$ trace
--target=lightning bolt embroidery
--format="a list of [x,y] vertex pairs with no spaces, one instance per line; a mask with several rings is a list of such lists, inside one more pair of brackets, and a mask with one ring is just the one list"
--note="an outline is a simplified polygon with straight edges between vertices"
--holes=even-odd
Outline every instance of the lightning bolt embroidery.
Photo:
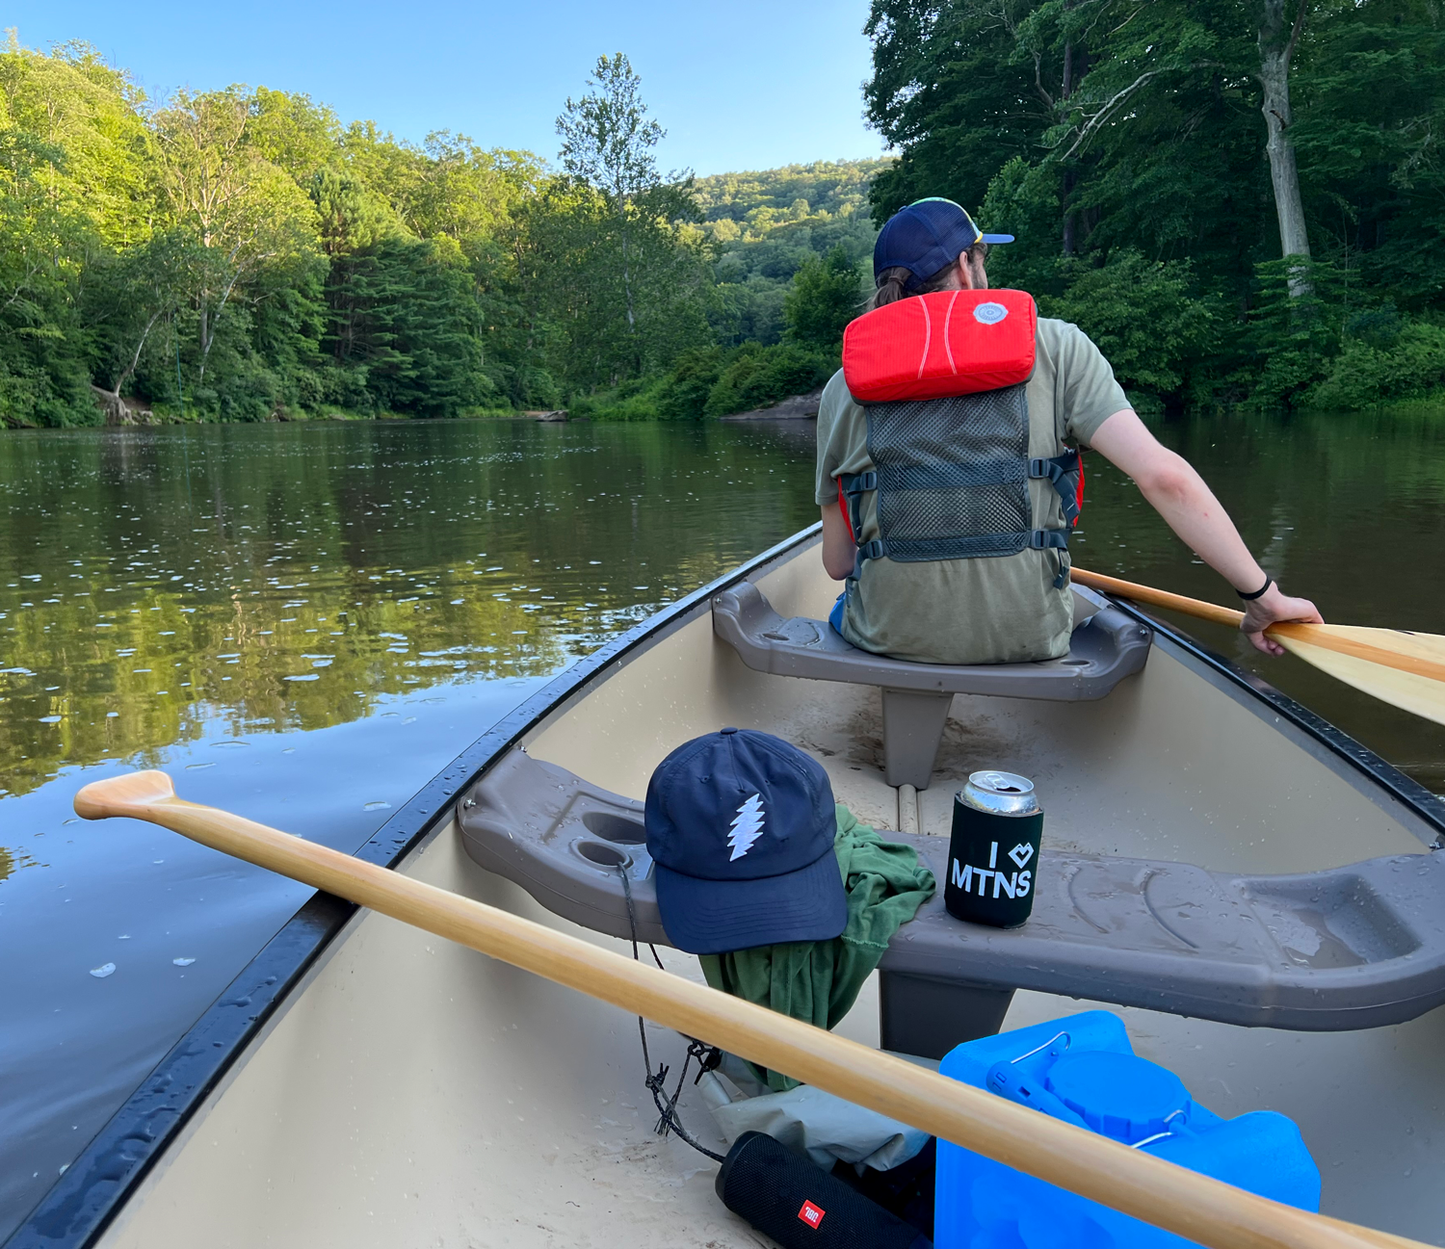
[[729,861],[734,861],[744,856],[763,832],[764,810],[760,794],[755,793],[739,807],[730,827],[728,843],[732,850]]

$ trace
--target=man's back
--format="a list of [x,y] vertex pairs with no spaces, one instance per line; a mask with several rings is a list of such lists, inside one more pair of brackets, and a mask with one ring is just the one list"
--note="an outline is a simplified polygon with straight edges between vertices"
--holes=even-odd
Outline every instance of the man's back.
[[[1057,657],[1067,652],[1072,623],[1072,598],[1058,574],[1069,567],[1065,549],[1027,549],[1005,556],[911,562],[887,559],[863,560],[856,592],[850,595],[842,630],[849,641],[861,648],[907,660],[955,664],[1029,661]],[[1106,418],[1129,405],[1106,360],[1082,331],[1063,321],[1041,319],[1038,323],[1035,366],[1025,388],[1028,419],[1028,457],[1049,459],[1070,445],[1083,445]],[[851,398],[841,369],[826,386],[819,411],[816,500],[821,506],[838,502],[838,478],[872,471],[866,410]],[[1035,513],[1052,529],[1064,524],[1059,496],[1047,480],[1033,480],[1028,486]],[[860,543],[878,538],[876,498],[867,498],[860,507]]]

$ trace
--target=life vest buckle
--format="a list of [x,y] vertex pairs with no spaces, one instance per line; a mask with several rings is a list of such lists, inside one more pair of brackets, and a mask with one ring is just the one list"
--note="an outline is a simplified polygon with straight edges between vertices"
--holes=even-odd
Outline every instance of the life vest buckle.
[[1068,550],[1069,529],[1053,529],[1051,530],[1033,530],[1029,536],[1029,545],[1031,549],[1039,550],[1048,549]]

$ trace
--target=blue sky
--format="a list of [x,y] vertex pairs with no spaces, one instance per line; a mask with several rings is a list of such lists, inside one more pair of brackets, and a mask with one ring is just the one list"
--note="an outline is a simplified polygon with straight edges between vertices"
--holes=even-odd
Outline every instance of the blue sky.
[[669,133],[659,152],[664,168],[690,167],[703,174],[817,160],[878,156],[882,141],[862,122],[860,84],[869,72],[869,45],[862,33],[868,0],[695,0],[685,3],[554,0],[415,0],[403,4],[365,0],[251,0],[242,5],[198,3],[194,0],[143,0],[129,5],[99,0],[8,0],[2,20],[31,48],[77,38],[93,43],[107,59],[130,70],[150,95],[160,96],[181,85],[202,90],[239,82],[304,93],[333,107],[344,120],[367,117],[400,136],[420,141],[429,130],[446,128],[465,133],[486,146],[527,148],[553,159],[557,149],[553,122],[568,94],[579,94],[599,53],[625,51],[643,80],[645,100]]

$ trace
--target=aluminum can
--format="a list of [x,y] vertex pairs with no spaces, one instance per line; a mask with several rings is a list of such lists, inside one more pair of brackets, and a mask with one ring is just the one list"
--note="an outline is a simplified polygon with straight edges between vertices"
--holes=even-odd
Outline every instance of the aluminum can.
[[1044,816],[1030,779],[996,769],[972,773],[965,787],[955,795],[947,878],[944,895],[946,909],[959,920],[1005,928],[1017,927],[1027,921],[1032,909]]

